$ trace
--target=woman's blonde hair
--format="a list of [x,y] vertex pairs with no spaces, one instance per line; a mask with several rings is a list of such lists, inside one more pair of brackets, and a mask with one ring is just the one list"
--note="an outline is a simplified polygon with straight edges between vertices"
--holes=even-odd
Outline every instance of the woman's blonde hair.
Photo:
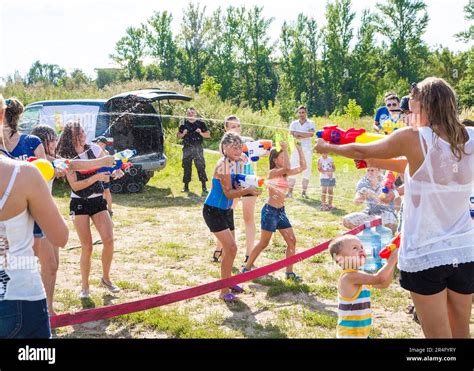
[[468,139],[468,133],[461,123],[458,115],[457,100],[455,90],[443,79],[434,77],[430,77],[413,86],[411,93],[411,98],[419,102],[422,108],[427,114],[429,125],[436,134],[446,133],[453,154],[459,161],[465,153],[465,144]]

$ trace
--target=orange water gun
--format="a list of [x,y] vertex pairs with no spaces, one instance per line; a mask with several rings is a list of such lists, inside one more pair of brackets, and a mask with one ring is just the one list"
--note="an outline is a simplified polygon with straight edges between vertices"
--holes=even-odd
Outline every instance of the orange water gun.
[[379,252],[379,254],[380,258],[384,259],[388,259],[393,251],[400,247],[400,234],[397,234],[388,246],[387,246]]

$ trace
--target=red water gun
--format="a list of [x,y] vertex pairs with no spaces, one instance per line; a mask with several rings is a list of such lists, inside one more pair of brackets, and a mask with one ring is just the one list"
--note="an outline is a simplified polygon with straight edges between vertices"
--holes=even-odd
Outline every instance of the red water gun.
[[366,130],[362,128],[358,129],[352,128],[345,130],[340,128],[336,125],[329,125],[331,126],[326,126],[321,130],[316,133],[317,137],[323,139],[328,142],[332,144],[340,145],[352,143],[367,143],[378,139],[382,139],[384,136],[376,134],[366,133]]
[[379,252],[379,254],[380,258],[384,259],[388,259],[393,251],[398,248],[400,247],[400,234],[397,234],[394,238],[391,243]]

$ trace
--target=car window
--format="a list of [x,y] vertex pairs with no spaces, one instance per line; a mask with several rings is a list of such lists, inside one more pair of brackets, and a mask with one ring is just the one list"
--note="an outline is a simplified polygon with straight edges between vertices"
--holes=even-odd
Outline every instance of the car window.
[[52,105],[44,106],[40,116],[40,123],[47,125],[55,129],[57,132],[61,132],[66,123],[71,120],[79,120],[85,132],[89,143],[96,137],[96,131],[97,119],[100,107],[99,105],[71,104],[65,105]]
[[24,112],[20,120],[19,124],[19,128],[20,132],[28,133],[31,132],[32,128],[40,123],[40,113],[42,109],[42,106],[34,106],[32,107],[27,107]]

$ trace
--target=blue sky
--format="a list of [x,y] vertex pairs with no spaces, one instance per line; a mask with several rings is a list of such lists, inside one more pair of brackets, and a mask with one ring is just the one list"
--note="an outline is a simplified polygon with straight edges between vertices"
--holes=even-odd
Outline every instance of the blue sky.
[[[168,10],[174,16],[173,31],[178,32],[183,10],[190,0],[159,1],[154,0],[16,0],[6,2],[0,1],[0,78],[13,73],[17,69],[23,76],[34,61],[57,64],[71,71],[75,68],[79,68],[94,77],[94,68],[111,66],[109,55],[113,52],[116,41],[124,35],[126,27],[143,23],[156,11]],[[432,46],[440,44],[454,50],[466,50],[470,45],[457,42],[453,35],[468,28],[469,24],[464,18],[463,8],[469,0],[425,0],[430,18],[429,26],[424,38],[428,44]],[[320,26],[325,24],[324,15],[327,1],[307,0],[274,1],[240,0],[200,0],[201,5],[206,5],[209,14],[219,6],[224,8],[230,5],[244,5],[248,7],[255,5],[264,6],[264,16],[274,18],[270,33],[273,41],[278,39],[281,25],[284,20],[291,21],[296,19],[298,13],[302,12],[317,19]],[[353,8],[357,13],[357,19],[365,8],[375,9],[375,5],[379,0],[353,0]]]

